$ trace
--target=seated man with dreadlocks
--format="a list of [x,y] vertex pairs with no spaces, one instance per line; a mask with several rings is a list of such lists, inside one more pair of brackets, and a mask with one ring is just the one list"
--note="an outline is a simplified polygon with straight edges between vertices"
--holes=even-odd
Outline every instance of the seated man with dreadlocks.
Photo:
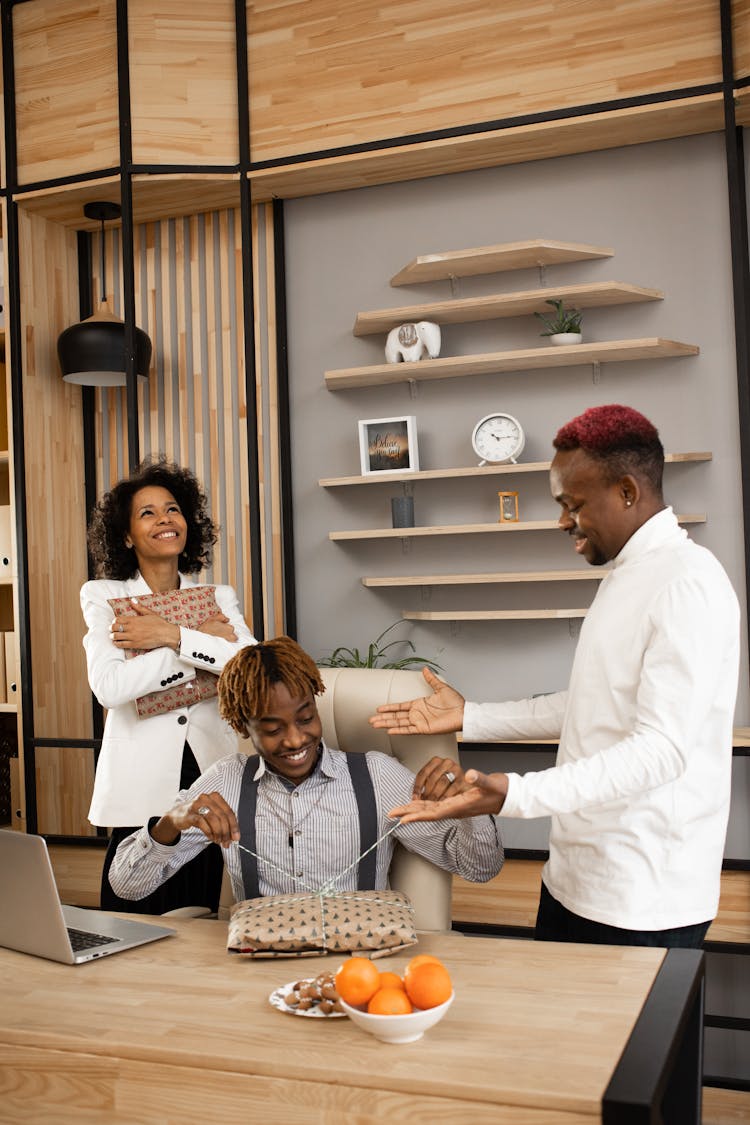
[[112,887],[122,898],[137,899],[152,892],[211,842],[221,844],[235,900],[318,888],[330,884],[335,891],[386,888],[395,839],[435,864],[470,881],[485,882],[498,873],[504,860],[496,818],[486,815],[463,820],[395,825],[387,810],[411,800],[415,776],[393,757],[377,752],[346,754],[325,745],[315,697],[325,691],[317,666],[295,641],[283,636],[241,649],[225,666],[218,683],[220,713],[236,731],[251,739],[259,757],[235,753],[214,763],[186,790],[179,793],[173,808],[121,842],[109,874]]

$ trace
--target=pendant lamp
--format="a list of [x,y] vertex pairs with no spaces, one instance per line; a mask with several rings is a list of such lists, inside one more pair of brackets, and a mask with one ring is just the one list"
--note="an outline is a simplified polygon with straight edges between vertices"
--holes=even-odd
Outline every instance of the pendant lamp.
[[[125,324],[109,310],[106,297],[105,244],[104,222],[121,217],[121,209],[118,203],[99,201],[85,204],[84,211],[85,217],[100,220],[101,286],[102,295],[99,309],[93,315],[63,331],[57,341],[58,356],[64,380],[74,384],[104,387],[126,386],[126,370]],[[147,379],[151,359],[152,345],[147,333],[136,327],[136,370],[139,380]]]

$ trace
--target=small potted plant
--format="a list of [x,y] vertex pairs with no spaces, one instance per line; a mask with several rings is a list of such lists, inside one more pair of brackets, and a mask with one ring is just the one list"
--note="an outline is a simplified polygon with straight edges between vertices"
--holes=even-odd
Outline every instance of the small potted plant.
[[565,345],[580,344],[582,340],[581,326],[582,316],[582,311],[578,309],[565,309],[563,299],[549,299],[545,302],[555,309],[555,316],[537,312],[533,314],[545,324],[545,331],[540,334],[548,337],[553,345]]
[[[385,644],[380,643],[390,630],[404,623],[399,620],[389,626],[369,644],[365,652],[355,648],[339,646],[331,653],[316,661],[320,667],[379,668],[401,669],[428,666],[435,674],[443,669],[433,660],[417,655],[413,643],[407,639],[392,640]],[[410,654],[397,658],[388,651],[397,645],[405,645]]]

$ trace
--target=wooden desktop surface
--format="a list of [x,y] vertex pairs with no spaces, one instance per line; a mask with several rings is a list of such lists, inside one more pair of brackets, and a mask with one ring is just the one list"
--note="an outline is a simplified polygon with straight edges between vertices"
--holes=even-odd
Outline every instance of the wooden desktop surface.
[[[455,999],[449,1013],[417,1043],[395,1046],[378,1042],[344,1019],[305,1019],[271,1009],[268,994],[279,985],[339,964],[342,956],[285,961],[248,961],[225,953],[226,923],[203,919],[176,920],[177,936],[80,966],[61,965],[4,949],[0,953],[0,1098],[2,1122],[125,1123],[132,1125],[261,1119],[266,1123],[399,1119],[420,1122],[513,1123],[517,1125],[587,1125],[600,1119],[600,1100],[662,961],[663,949],[561,945],[447,935],[423,936],[418,951],[439,953],[454,975]],[[413,950],[379,962],[381,966],[402,970]]]
[[401,970],[416,951],[436,952],[451,969],[457,999],[443,1020],[416,1043],[398,1046],[379,1043],[346,1020],[303,1019],[274,1010],[267,1000],[272,989],[339,964],[341,957],[249,961],[225,953],[226,923],[202,919],[173,921],[178,935],[81,966],[67,966],[0,949],[0,1112],[3,1122],[154,1125],[208,1121],[261,1120],[271,1123],[408,1120],[412,1123],[472,1121],[472,1125],[589,1125],[600,1120],[600,1101],[664,956],[664,950],[499,941],[453,934],[421,936],[418,947],[379,962],[381,967]]

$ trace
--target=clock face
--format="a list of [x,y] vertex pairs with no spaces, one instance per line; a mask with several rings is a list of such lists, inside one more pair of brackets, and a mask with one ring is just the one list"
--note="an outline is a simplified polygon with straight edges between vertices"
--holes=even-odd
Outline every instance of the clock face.
[[512,416],[504,413],[495,413],[486,416],[477,423],[472,436],[472,443],[475,453],[485,462],[498,464],[515,460],[524,449],[525,437],[521,424]]

